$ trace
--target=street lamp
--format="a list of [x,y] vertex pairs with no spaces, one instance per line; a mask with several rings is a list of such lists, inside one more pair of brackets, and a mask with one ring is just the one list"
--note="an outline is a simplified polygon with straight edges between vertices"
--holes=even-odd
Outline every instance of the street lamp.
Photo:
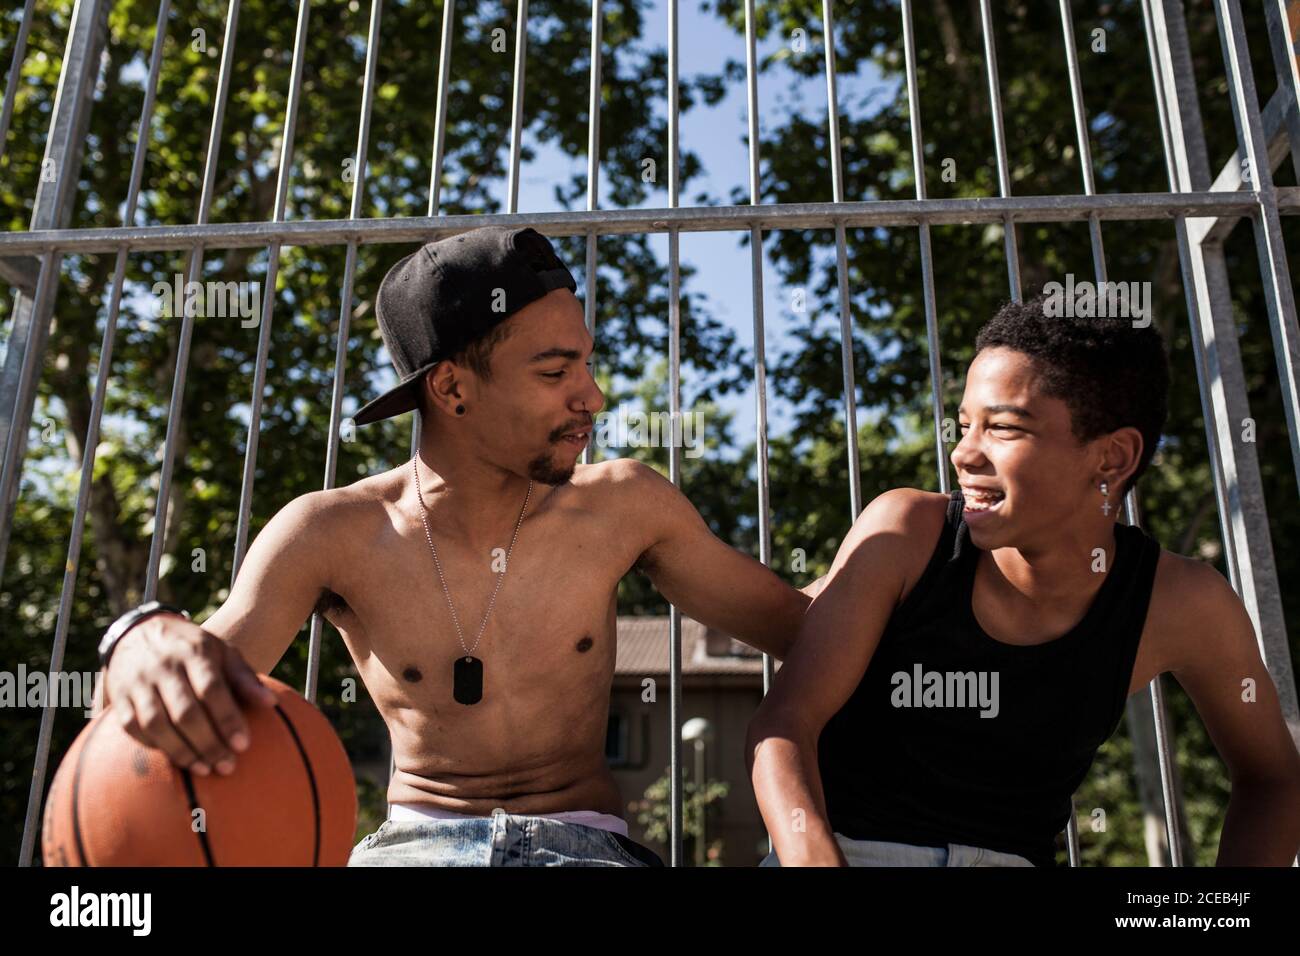
[[695,766],[694,776],[700,800],[700,832],[697,836],[695,850],[695,866],[705,865],[705,830],[706,822],[702,800],[704,789],[704,758],[706,742],[712,739],[713,732],[711,723],[707,719],[700,717],[695,717],[686,721],[682,727],[682,742],[694,742]]

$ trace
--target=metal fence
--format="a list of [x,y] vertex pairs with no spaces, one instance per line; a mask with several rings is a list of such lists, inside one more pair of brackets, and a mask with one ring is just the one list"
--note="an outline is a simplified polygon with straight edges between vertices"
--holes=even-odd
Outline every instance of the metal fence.
[[[931,228],[941,224],[1000,223],[1004,229],[1009,295],[1022,298],[1016,225],[1046,222],[1088,222],[1096,281],[1107,279],[1102,220],[1173,219],[1229,577],[1249,612],[1293,738],[1300,742],[1300,718],[1254,445],[1234,440],[1234,425],[1250,415],[1233,322],[1223,242],[1238,220],[1249,219],[1254,234],[1295,469],[1300,478],[1300,337],[1279,217],[1300,212],[1300,187],[1276,188],[1271,174],[1289,156],[1300,173],[1300,75],[1297,64],[1300,0],[1264,2],[1279,89],[1261,111],[1238,0],[1213,0],[1236,131],[1235,151],[1214,176],[1202,127],[1181,0],[1140,0],[1169,185],[1168,192],[1098,195],[1095,186],[1070,0],[1058,1],[1081,169],[1082,194],[1025,197],[1011,195],[991,3],[981,0],[980,13],[999,182],[998,197],[936,200],[926,196],[911,0],[900,0],[916,199],[857,203],[844,198],[834,42],[824,42],[833,202],[760,205],[757,65],[754,0],[745,0],[750,205],[685,209],[679,206],[678,4],[668,0],[668,207],[659,209],[598,209],[602,2],[592,0],[587,202],[585,212],[517,214],[528,0],[517,1],[507,213],[499,215],[439,216],[450,68],[454,55],[455,0],[444,0],[438,60],[437,109],[427,216],[392,220],[360,217],[383,0],[372,0],[349,218],[344,220],[288,221],[284,218],[311,4],[300,0],[273,215],[269,221],[214,225],[209,219],[241,1],[229,0],[198,210],[191,226],[134,226],[171,2],[161,0],[121,227],[69,229],[77,177],[59,176],[38,188],[30,230],[0,235],[0,276],[16,289],[12,331],[0,382],[0,503],[0,578],[3,571],[62,261],[70,253],[115,253],[115,266],[50,662],[51,684],[62,663],[128,255],[134,251],[188,251],[187,282],[199,278],[207,248],[266,247],[268,258],[235,548],[234,574],[245,555],[277,272],[283,245],[346,245],[324,488],[335,486],[345,358],[358,244],[423,241],[485,225],[530,225],[551,236],[586,237],[586,321],[594,335],[597,237],[605,234],[667,232],[669,266],[669,411],[680,418],[680,234],[684,231],[748,231],[751,238],[760,560],[771,561],[763,300],[763,232],[789,228],[833,228],[836,244],[850,516],[862,509],[845,230],[863,226],[916,226],[919,234],[939,489],[949,492]],[[77,0],[71,19],[45,156],[61,169],[79,169],[111,0]],[[195,315],[188,302],[182,318],[144,597],[156,595],[179,419]],[[671,865],[682,862],[681,687],[681,614],[670,609]],[[1150,684],[1169,844],[1174,865],[1183,863],[1160,678]],[[54,709],[49,700],[41,720],[19,864],[30,865],[47,773]],[[25,0],[0,114],[0,153],[10,121],[36,0]],[[312,615],[306,697],[316,697],[322,627],[319,613]],[[823,37],[834,37],[833,0],[822,0]],[[668,458],[672,482],[681,480],[680,438]],[[1071,865],[1080,862],[1074,815],[1067,833]],[[1139,522],[1139,502],[1133,492],[1125,499],[1127,522]],[[764,689],[770,685],[774,664],[764,656]],[[416,412],[410,446],[417,449],[420,424]]]

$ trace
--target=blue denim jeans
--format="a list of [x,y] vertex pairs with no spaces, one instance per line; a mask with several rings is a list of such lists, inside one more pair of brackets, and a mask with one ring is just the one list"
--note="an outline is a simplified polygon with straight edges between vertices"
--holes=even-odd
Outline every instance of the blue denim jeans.
[[498,808],[491,817],[471,817],[455,820],[386,821],[357,844],[350,855],[348,866],[615,866],[630,867],[663,866],[662,861],[654,852],[627,837],[608,830],[536,816],[509,814]]
[[[919,867],[1019,867],[1035,865],[1020,855],[960,844],[948,844],[946,848],[921,846],[893,842],[851,839],[839,833],[833,833],[850,867],[885,867],[896,866]],[[770,852],[759,866],[781,866],[775,852]]]

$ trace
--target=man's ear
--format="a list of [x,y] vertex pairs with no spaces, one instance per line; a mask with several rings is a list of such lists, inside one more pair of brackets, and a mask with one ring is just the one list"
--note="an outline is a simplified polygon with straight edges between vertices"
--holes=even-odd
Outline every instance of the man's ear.
[[466,394],[473,390],[468,380],[471,373],[460,367],[449,359],[432,368],[426,376],[422,385],[426,402],[431,409],[436,408],[451,415],[456,415],[456,406],[465,404]]
[[422,417],[428,417],[433,406],[432,393],[430,389],[432,376],[432,371],[424,373],[416,387],[417,405]]

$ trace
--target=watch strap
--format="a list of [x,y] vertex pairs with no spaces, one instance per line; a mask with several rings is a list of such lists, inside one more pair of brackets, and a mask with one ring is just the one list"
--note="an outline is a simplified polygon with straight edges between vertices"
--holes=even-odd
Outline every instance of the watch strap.
[[187,620],[191,619],[189,613],[182,608],[156,601],[152,601],[141,605],[125,613],[114,622],[104,636],[99,646],[99,656],[101,668],[107,668],[113,652],[119,642],[133,626],[149,617],[161,613],[173,613],[181,615]]

